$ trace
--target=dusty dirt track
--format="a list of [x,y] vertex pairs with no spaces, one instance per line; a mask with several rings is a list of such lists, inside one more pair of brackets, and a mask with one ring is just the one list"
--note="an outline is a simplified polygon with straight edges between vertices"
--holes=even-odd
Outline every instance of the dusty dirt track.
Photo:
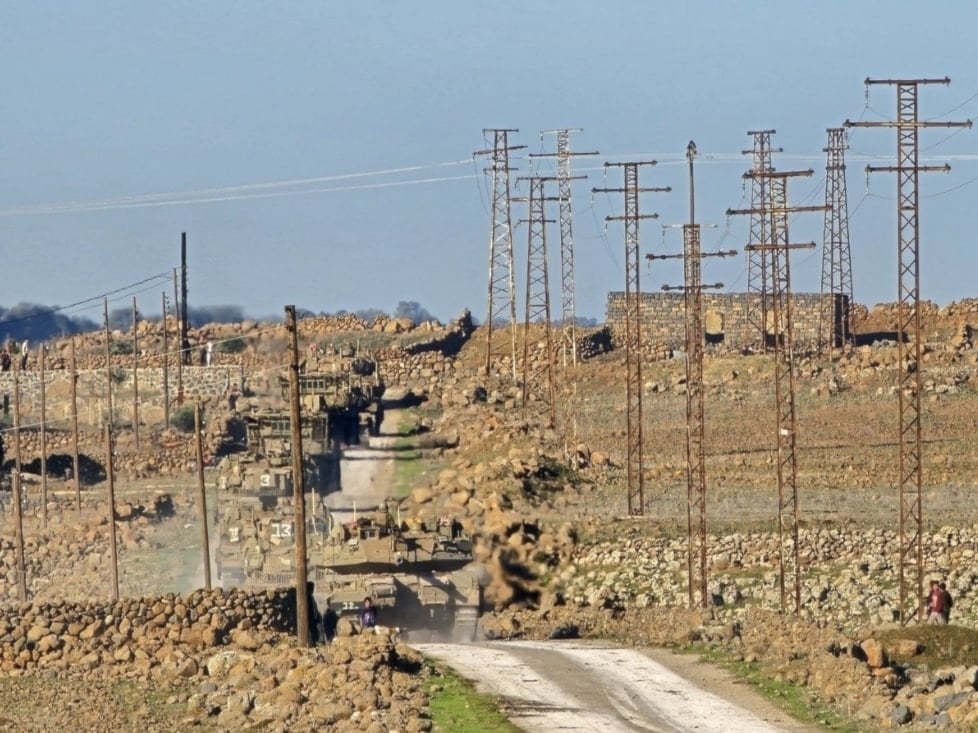
[[552,731],[598,731],[605,733],[644,731],[667,733],[690,731],[741,733],[772,733],[776,731],[814,731],[792,720],[745,687],[736,685],[731,678],[715,669],[666,652],[622,648],[606,644],[573,641],[525,642],[488,643],[473,645],[425,644],[416,646],[423,653],[449,664],[464,676],[476,682],[477,689],[497,696],[510,721],[527,731],[545,733]]

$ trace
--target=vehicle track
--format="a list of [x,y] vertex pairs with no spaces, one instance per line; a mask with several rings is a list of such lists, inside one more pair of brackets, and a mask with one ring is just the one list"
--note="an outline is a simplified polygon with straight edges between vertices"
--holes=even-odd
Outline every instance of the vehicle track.
[[678,733],[688,731],[735,733],[773,733],[777,731],[805,731],[814,730],[789,718],[748,689],[736,685],[717,669],[701,676],[700,685],[673,671],[670,666],[651,657],[653,652],[583,641],[509,641],[474,644],[420,644],[415,647],[427,656],[443,662],[474,683],[480,691],[496,696],[504,713],[516,725],[530,733],[556,731],[597,731],[601,733]]

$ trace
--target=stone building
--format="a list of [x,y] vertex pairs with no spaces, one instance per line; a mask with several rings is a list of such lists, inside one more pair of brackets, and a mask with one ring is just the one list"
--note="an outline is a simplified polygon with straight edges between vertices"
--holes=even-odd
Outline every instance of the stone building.
[[[733,348],[741,348],[758,343],[758,336],[748,328],[746,317],[748,295],[744,293],[717,293],[703,292],[704,321],[707,343],[718,344]],[[642,337],[646,344],[671,349],[682,349],[685,344],[685,296],[682,292],[641,293],[641,316],[644,327]],[[814,345],[817,340],[821,307],[825,303],[824,317],[834,323],[839,324],[849,306],[848,297],[795,292],[792,297],[793,330],[796,346]],[[624,343],[626,309],[624,291],[608,292],[606,311],[606,323],[612,333],[615,343],[619,345]],[[767,335],[772,339],[776,330],[769,313]],[[753,293],[750,298],[759,298]]]

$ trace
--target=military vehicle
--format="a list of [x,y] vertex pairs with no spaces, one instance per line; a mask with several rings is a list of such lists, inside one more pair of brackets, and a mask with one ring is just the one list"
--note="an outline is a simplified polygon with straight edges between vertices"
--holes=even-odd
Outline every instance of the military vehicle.
[[[320,506],[307,513],[307,576],[315,585],[315,600],[320,613],[331,613],[334,618],[357,614],[365,597],[370,597],[378,611],[378,623],[417,632],[423,629],[451,634],[458,640],[474,639],[481,603],[479,575],[472,567],[472,543],[458,522],[445,518],[411,529],[395,521],[390,506],[381,511],[357,516],[347,522],[340,522]],[[221,519],[222,587],[270,588],[295,585],[295,530],[293,505],[284,497],[273,509],[239,506],[228,510]]]
[[[377,434],[383,419],[382,398],[385,389],[374,362],[349,352],[330,362],[316,361],[299,374],[306,498],[307,578],[315,583],[316,607],[334,617],[357,613],[365,597],[372,597],[381,625],[452,632],[458,639],[474,637],[481,603],[479,576],[468,567],[472,561],[472,544],[459,523],[447,519],[412,528],[395,521],[393,504],[376,513],[354,515],[350,521],[340,521],[326,510],[322,498],[339,488],[339,460],[343,447],[358,443],[364,433]],[[224,457],[219,467],[219,506],[218,573],[222,587],[275,588],[294,585],[295,541],[291,446],[291,419],[289,413],[265,411],[245,416],[248,452]],[[280,380],[284,400],[289,396],[289,379]]]
[[[374,361],[364,357],[354,356],[335,359],[328,362],[318,359],[311,363],[307,360],[306,369],[299,374],[299,387],[300,401],[304,412],[330,415],[330,438],[338,443],[348,445],[359,444],[362,434],[377,435],[383,418],[382,398],[385,388]],[[280,383],[283,399],[288,399],[290,394],[290,379],[280,376]]]

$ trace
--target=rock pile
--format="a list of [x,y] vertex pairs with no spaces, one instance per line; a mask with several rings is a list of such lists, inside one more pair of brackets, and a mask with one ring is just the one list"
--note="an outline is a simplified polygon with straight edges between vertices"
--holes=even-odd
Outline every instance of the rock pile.
[[[182,726],[204,725],[222,730],[244,729],[254,726],[277,731],[422,731],[430,730],[420,655],[385,634],[340,637],[327,647],[299,648],[282,633],[293,631],[294,595],[288,590],[259,593],[211,591],[100,603],[48,602],[7,606],[0,622],[0,672],[11,677],[43,675],[49,679],[122,679],[170,687],[169,707],[183,706]],[[61,715],[70,729],[71,700],[44,711],[43,716]]]
[[17,670],[55,669],[70,673],[78,669],[91,670],[107,665],[132,664],[136,672],[146,674],[156,663],[169,664],[175,644],[194,650],[232,642],[246,648],[255,644],[254,633],[262,631],[287,631],[294,618],[294,595],[285,590],[254,594],[238,591],[201,591],[184,596],[169,594],[158,598],[124,599],[111,603],[52,601],[7,605],[0,621],[0,671],[9,674]]

